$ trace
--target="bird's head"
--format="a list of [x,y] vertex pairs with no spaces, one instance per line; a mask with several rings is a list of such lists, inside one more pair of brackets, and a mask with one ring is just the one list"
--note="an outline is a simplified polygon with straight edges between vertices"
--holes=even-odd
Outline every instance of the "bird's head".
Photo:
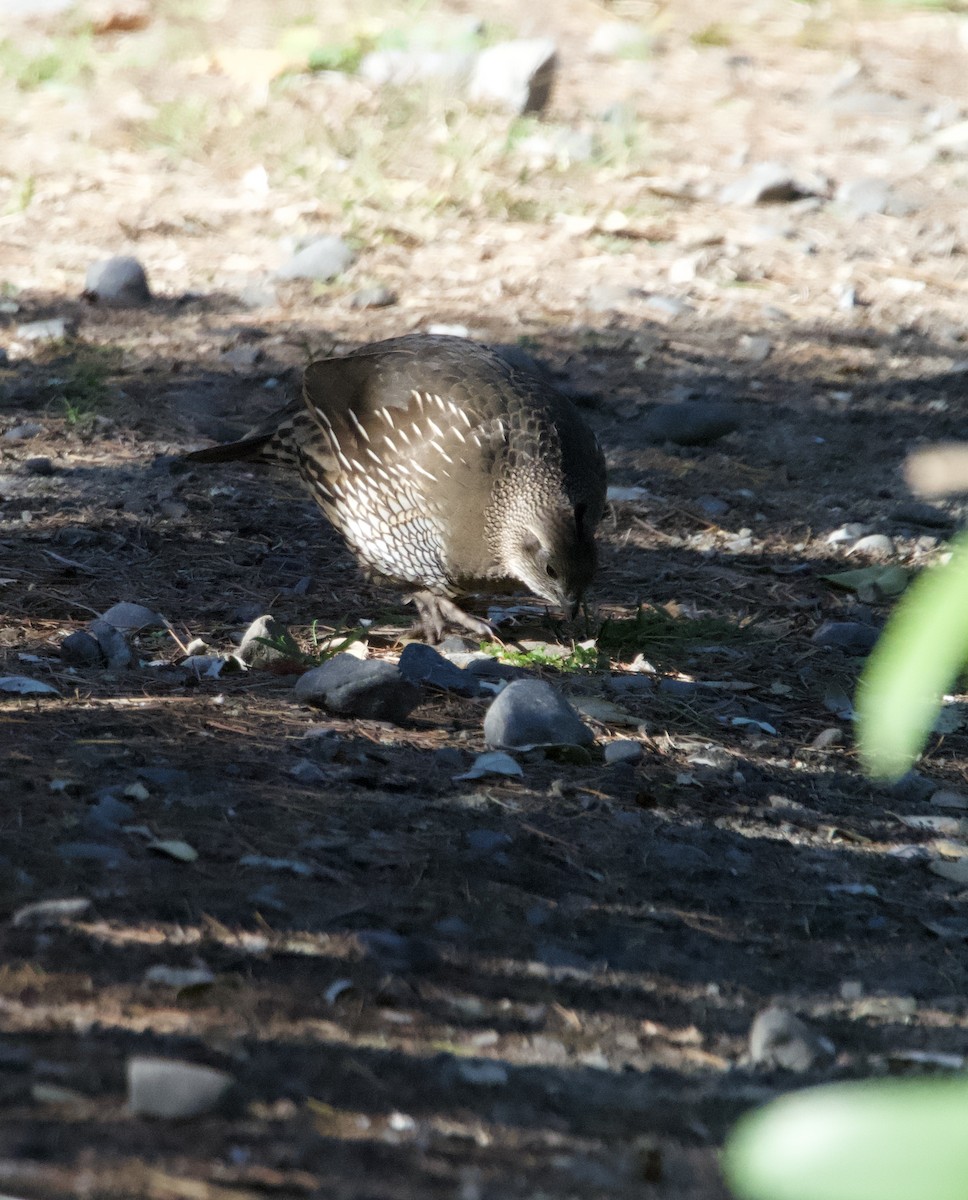
[[594,538],[594,524],[588,521],[586,504],[579,504],[545,512],[517,531],[506,553],[506,564],[511,574],[537,595],[564,608],[571,618],[576,616],[582,597],[592,581],[597,564],[597,553]]

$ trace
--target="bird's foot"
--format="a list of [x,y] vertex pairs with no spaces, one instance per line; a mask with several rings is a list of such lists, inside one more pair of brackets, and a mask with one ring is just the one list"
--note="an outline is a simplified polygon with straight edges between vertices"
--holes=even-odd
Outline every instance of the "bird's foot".
[[413,630],[422,632],[428,643],[435,644],[443,640],[447,627],[452,626],[466,631],[476,636],[490,640],[497,640],[497,634],[491,624],[466,612],[450,599],[428,591],[413,593],[410,598],[417,609],[420,618]]

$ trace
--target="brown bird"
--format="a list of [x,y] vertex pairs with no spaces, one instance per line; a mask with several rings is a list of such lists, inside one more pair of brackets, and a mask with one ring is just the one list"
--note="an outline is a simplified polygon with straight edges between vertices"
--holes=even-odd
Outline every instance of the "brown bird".
[[368,345],[346,356],[313,361],[305,371],[302,397],[239,440],[188,454],[196,462],[254,460],[293,466],[332,524],[341,532],[369,578],[409,590],[428,641],[439,641],[448,623],[488,637],[492,627],[460,609],[454,600],[474,592],[514,590],[519,584],[574,615],[596,569],[595,531],[605,504],[606,468],[598,440],[570,401],[530,371],[518,369],[493,350],[461,338],[415,334]]

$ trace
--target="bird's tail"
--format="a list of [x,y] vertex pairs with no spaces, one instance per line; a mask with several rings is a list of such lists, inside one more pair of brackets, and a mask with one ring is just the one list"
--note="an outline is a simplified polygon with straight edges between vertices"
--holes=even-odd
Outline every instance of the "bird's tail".
[[300,412],[284,409],[249,431],[243,438],[209,447],[189,453],[184,456],[187,461],[202,463],[220,463],[236,461],[251,461],[286,466],[298,466],[298,456],[296,450],[298,440],[294,432],[295,425],[305,419]]

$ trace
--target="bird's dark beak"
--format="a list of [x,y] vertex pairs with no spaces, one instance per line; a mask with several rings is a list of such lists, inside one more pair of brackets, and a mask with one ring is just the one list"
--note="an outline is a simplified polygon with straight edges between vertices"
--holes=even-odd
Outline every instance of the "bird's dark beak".
[[565,606],[571,620],[575,620],[577,618],[581,604],[580,598],[570,598]]

